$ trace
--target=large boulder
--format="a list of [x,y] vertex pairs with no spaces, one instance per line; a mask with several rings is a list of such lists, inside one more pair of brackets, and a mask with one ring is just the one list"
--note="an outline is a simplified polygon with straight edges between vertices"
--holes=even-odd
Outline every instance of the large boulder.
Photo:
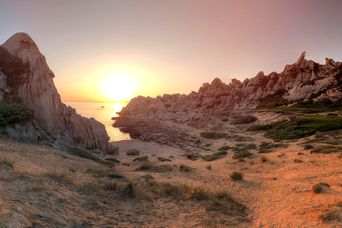
[[8,39],[0,48],[0,101],[10,102],[21,102],[33,111],[33,125],[44,131],[54,141],[54,145],[65,146],[76,146],[88,149],[96,149],[105,151],[109,148],[108,144],[109,138],[105,129],[104,125],[94,119],[82,117],[73,109],[63,104],[53,81],[54,74],[49,68],[44,57],[40,52],[37,46],[31,38],[26,33],[17,33]]

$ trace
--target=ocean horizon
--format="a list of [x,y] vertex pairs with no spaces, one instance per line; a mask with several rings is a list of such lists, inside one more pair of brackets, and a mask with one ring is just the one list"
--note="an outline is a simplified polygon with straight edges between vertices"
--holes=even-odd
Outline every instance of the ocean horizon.
[[127,103],[114,102],[112,103],[90,102],[70,102],[66,101],[65,104],[75,109],[77,113],[85,117],[90,118],[94,118],[98,121],[105,125],[106,130],[110,138],[110,141],[116,141],[129,140],[130,138],[129,134],[121,132],[119,129],[112,126],[114,122],[111,118],[118,116],[117,112],[121,111],[122,109]]

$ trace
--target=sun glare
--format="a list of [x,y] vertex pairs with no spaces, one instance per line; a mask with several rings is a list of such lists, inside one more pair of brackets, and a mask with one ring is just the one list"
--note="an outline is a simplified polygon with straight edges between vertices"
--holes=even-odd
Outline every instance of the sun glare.
[[102,90],[103,94],[105,97],[114,101],[124,101],[129,99],[132,98],[137,88],[137,86],[135,82],[128,74],[122,73],[117,73],[107,76],[102,82]]

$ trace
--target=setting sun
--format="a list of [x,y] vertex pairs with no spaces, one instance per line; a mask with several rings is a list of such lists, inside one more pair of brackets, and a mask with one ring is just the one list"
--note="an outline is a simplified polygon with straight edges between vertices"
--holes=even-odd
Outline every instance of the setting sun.
[[110,75],[103,79],[102,83],[102,87],[101,87],[103,94],[105,97],[114,101],[121,101],[130,99],[133,95],[137,88],[136,82],[130,77],[130,75],[123,73],[118,73],[110,74]]

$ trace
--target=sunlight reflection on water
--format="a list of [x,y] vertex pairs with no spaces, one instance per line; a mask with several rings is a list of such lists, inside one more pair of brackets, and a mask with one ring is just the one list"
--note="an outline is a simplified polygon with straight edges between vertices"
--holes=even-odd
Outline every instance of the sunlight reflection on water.
[[121,103],[99,103],[77,102],[66,102],[66,104],[76,109],[76,112],[81,115],[89,118],[92,117],[94,118],[105,125],[108,134],[110,138],[110,141],[115,141],[126,140],[130,139],[130,138],[129,134],[121,132],[118,128],[114,128],[112,125],[114,121],[110,119],[119,115],[115,114],[120,111],[127,104]]

